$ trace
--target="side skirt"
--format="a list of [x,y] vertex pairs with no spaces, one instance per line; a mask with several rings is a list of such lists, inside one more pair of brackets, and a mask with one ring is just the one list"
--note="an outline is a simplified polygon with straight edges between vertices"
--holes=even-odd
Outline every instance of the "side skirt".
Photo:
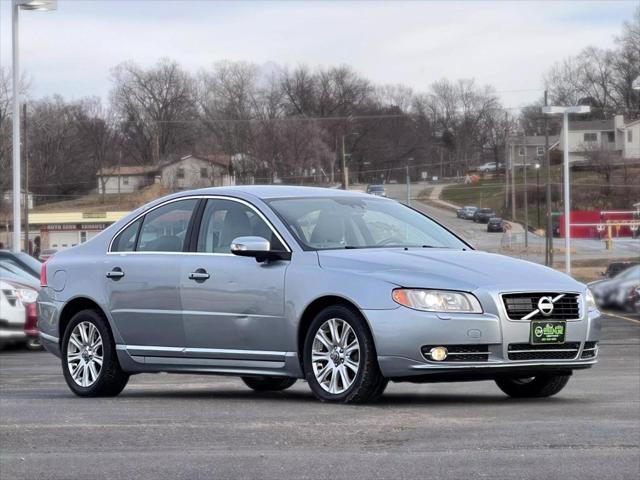
[[241,376],[277,376],[303,378],[303,374],[298,359],[297,352],[287,352],[277,360],[248,359],[232,358],[199,358],[179,356],[139,355],[133,355],[125,348],[117,348],[118,359],[122,369],[130,373],[156,373],[160,372],[177,373],[208,374],[234,375]]

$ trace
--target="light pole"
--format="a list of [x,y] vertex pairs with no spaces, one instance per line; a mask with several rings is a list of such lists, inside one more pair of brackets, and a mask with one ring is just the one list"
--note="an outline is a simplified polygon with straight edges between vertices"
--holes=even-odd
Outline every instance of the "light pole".
[[523,172],[524,190],[523,194],[524,198],[523,200],[524,206],[525,226],[524,231],[525,249],[528,249],[528,231],[529,227],[528,206],[528,194],[527,171],[527,150],[526,133],[523,129],[522,133],[523,143],[522,147],[523,151]]
[[12,0],[12,87],[13,91],[12,114],[12,135],[13,203],[13,227],[12,248],[14,252],[20,252],[21,234],[21,205],[20,144],[20,102],[19,41],[19,10],[51,11],[57,9],[57,0]]
[[544,114],[563,114],[563,136],[562,140],[563,144],[563,166],[564,173],[563,177],[564,191],[564,213],[565,247],[565,272],[570,275],[571,271],[570,240],[570,193],[569,170],[569,132],[568,117],[569,113],[582,114],[590,112],[590,106],[546,106],[541,109]]
[[346,190],[348,189],[348,172],[346,164],[346,159],[347,155],[351,155],[346,153],[345,142],[346,137],[351,136],[357,136],[358,134],[356,131],[351,133],[342,135],[342,163],[343,189]]
[[537,211],[537,225],[538,229],[541,228],[540,217],[540,202],[539,181],[539,175],[540,163],[536,163],[535,165],[536,175],[536,189]]

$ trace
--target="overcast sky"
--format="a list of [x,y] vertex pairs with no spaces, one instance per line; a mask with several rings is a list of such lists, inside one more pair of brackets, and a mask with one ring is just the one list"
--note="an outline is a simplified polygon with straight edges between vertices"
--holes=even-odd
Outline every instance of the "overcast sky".
[[[223,59],[250,61],[257,63],[295,66],[299,64],[318,65],[349,64],[375,83],[403,83],[417,90],[426,90],[431,83],[442,78],[475,78],[480,84],[494,84],[506,106],[519,106],[542,96],[542,75],[553,63],[590,45],[611,47],[624,21],[630,19],[639,1],[560,1],[372,2],[368,1],[284,2],[255,2],[124,0],[59,0],[56,12],[20,12],[21,67],[33,80],[32,94],[36,97],[59,93],[72,100],[89,95],[107,96],[110,87],[110,68],[127,59],[147,66],[163,56],[174,58],[192,72]],[[10,0],[0,0],[0,65],[9,68],[11,60],[11,29]]]

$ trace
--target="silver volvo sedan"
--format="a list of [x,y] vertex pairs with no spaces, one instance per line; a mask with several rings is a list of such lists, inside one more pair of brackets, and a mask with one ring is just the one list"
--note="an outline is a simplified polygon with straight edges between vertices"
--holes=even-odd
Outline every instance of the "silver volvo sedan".
[[529,262],[478,251],[430,218],[393,200],[352,192],[315,188],[274,186],[212,188],[176,194],[151,202],[110,227],[89,242],[57,254],[43,266],[38,304],[38,324],[44,346],[61,359],[64,376],[71,390],[79,396],[118,395],[132,374],[147,372],[204,373],[237,375],[254,391],[284,390],[304,378],[318,399],[345,403],[370,401],[382,395],[389,380],[417,382],[477,380],[494,380],[505,393],[514,397],[546,397],[557,393],[565,386],[573,370],[587,368],[596,363],[601,316],[588,289],[568,276]]

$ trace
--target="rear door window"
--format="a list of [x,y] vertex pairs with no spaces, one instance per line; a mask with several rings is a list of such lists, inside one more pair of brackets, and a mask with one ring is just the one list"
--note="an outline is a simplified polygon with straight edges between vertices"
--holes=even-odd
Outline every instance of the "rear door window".
[[183,252],[186,234],[188,226],[198,200],[196,199],[188,199],[169,203],[154,210],[145,215],[140,232],[138,237],[136,251],[147,252]]

